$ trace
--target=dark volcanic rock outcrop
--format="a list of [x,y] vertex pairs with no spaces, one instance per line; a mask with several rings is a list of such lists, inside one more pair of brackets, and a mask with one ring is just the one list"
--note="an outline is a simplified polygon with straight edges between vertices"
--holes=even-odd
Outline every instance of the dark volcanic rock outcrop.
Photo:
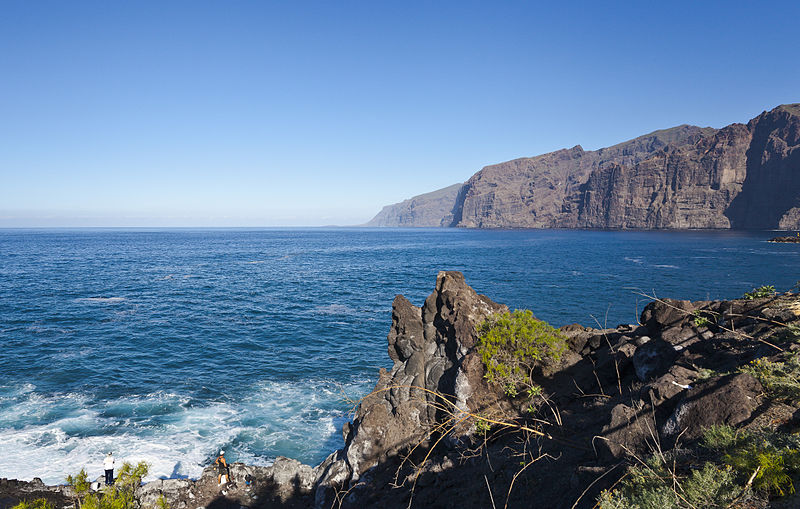
[[440,272],[437,278],[435,291],[427,298],[422,308],[414,306],[402,296],[397,296],[393,302],[392,325],[388,337],[390,358],[395,362],[391,371],[381,370],[378,382],[372,394],[366,397],[359,406],[352,426],[345,429],[346,441],[345,448],[330,456],[321,466],[320,488],[317,493],[317,506],[327,506],[333,495],[331,489],[339,489],[358,480],[367,470],[399,453],[406,452],[429,438],[430,431],[440,420],[441,407],[446,404],[438,395],[447,394],[454,409],[477,412],[498,401],[497,397],[483,379],[484,369],[479,355],[475,350],[476,328],[489,314],[508,309],[475,292],[466,284],[463,275],[457,272]]
[[9,509],[14,506],[23,501],[40,500],[44,500],[53,507],[61,508],[74,504],[74,494],[70,487],[62,486],[46,486],[38,477],[29,482],[2,478],[0,481],[0,509]]
[[[600,330],[571,325],[562,328],[570,347],[559,363],[533,372],[534,381],[544,389],[538,408],[531,410],[518,398],[508,398],[484,382],[482,365],[475,349],[475,326],[490,312],[505,309],[471,290],[459,273],[440,273],[435,291],[419,309],[399,295],[394,302],[388,352],[395,364],[391,372],[382,372],[374,394],[363,402],[352,428],[348,428],[346,447],[321,465],[316,491],[316,507],[326,507],[339,500],[342,507],[495,507],[592,508],[600,491],[613,485],[625,471],[619,465],[669,449],[677,439],[681,448],[694,447],[703,430],[713,425],[760,426],[767,422],[790,422],[797,409],[767,400],[757,379],[735,371],[755,359],[781,356],[781,350],[759,339],[773,340],[775,320],[798,324],[800,301],[795,295],[731,302],[663,300],[650,303],[642,313],[641,325]],[[509,431],[507,427],[483,437],[458,428],[437,443],[435,430],[458,412],[439,412],[430,393],[411,390],[410,384],[446,394],[457,408],[479,415],[502,415],[503,419],[538,429],[543,435]],[[520,458],[535,462],[522,469]],[[701,323],[696,317],[710,317]],[[707,374],[711,371],[733,375]]]
[[[800,103],[780,106],[753,119],[747,124],[733,124],[718,130],[685,125],[653,133],[618,145],[594,151],[585,151],[579,146],[529,158],[523,158],[483,168],[466,182],[455,196],[450,213],[442,212],[441,204],[426,218],[439,217],[441,225],[466,227],[687,229],[696,228],[797,229],[800,225]],[[405,221],[404,226],[422,226]]]
[[769,239],[768,242],[781,243],[800,243],[800,234],[794,237],[790,236],[781,236]]
[[314,484],[318,474],[316,470],[293,459],[278,456],[272,466],[264,467],[234,463],[229,466],[232,483],[218,484],[217,472],[213,466],[207,467],[199,479],[161,479],[147,483],[137,490],[136,496],[140,509],[159,508],[158,502],[161,497],[171,509],[222,508],[238,509],[242,507],[253,508],[305,509],[313,505],[313,494]]
[[749,419],[758,406],[758,400],[763,390],[761,384],[752,375],[740,373],[712,380],[699,384],[688,391],[671,416],[663,426],[662,432],[665,437],[673,437],[682,432],[685,439],[699,439],[703,431],[714,425],[727,425],[736,426]]

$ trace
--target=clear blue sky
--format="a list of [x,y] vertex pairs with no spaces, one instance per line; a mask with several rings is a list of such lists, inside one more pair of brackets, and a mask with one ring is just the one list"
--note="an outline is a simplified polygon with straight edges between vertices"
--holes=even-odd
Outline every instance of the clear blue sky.
[[485,165],[581,144],[586,150],[607,146],[654,130],[684,123],[717,127],[746,120],[779,104],[800,101],[799,2],[599,2],[569,3],[438,1],[415,2],[117,1],[84,2],[9,0],[0,3],[0,226],[219,226],[356,224],[367,221],[384,205],[465,180]]

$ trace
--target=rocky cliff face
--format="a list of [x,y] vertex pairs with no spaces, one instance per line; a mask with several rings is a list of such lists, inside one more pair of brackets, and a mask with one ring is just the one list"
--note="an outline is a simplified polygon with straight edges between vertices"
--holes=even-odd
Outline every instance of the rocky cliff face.
[[385,206],[374,218],[364,225],[368,227],[434,227],[449,226],[452,222],[451,212],[455,201],[462,184],[456,184],[439,190],[417,196],[399,203]]
[[785,105],[764,113],[749,122],[747,127],[751,137],[751,142],[746,152],[746,158],[741,192],[733,199],[726,213],[733,227],[742,228],[767,228],[796,229],[800,228],[800,104]]
[[711,136],[703,137],[685,145],[668,145],[653,153],[646,159],[634,165],[628,165],[611,162],[594,171],[581,185],[566,200],[577,205],[558,217],[555,226],[570,228],[728,228],[732,226],[725,213],[732,200],[740,192],[745,176],[746,152],[752,136],[746,126],[734,124],[723,129]]
[[[435,289],[420,309],[400,295],[393,301],[392,324],[388,337],[389,356],[394,363],[391,371],[381,370],[378,383],[372,393],[361,402],[352,425],[344,428],[345,448],[333,454],[320,466],[316,503],[318,507],[327,507],[335,496],[334,491],[353,484],[369,469],[428,440],[432,431],[442,419],[441,412],[449,405],[462,411],[478,411],[499,399],[483,379],[484,369],[479,356],[475,350],[476,328],[488,315],[508,309],[473,291],[460,272],[439,272]],[[447,394],[449,403],[440,397]]]
[[713,131],[692,126],[680,126],[671,129],[660,131],[611,147],[595,151],[585,151],[579,146],[531,158],[520,159],[487,167],[470,178],[461,191],[462,203],[455,203],[452,226],[473,227],[524,227],[533,228],[578,227],[570,224],[568,218],[577,217],[586,207],[582,205],[585,185],[590,178],[597,175],[613,176],[613,167],[632,167],[675,144],[694,143]]
[[800,104],[780,106],[753,119],[747,124],[733,124],[720,130],[683,126],[656,132],[615,146],[588,152],[578,146],[531,158],[519,159],[483,168],[462,186],[455,197],[450,213],[443,213],[440,202],[436,213],[426,216],[429,223],[439,218],[441,225],[480,228],[509,227],[532,228],[599,228],[676,229],[707,228],[800,229]]

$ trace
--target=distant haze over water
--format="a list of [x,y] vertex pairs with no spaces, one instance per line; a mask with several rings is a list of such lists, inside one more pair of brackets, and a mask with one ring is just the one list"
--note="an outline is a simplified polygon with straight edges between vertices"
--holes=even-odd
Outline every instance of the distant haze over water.
[[149,461],[152,477],[197,476],[222,447],[231,460],[267,465],[278,454],[315,464],[341,445],[341,426],[351,405],[344,397],[359,398],[374,386],[379,368],[390,366],[385,340],[391,321],[391,301],[399,293],[418,306],[433,289],[438,270],[460,270],[477,291],[512,308],[527,308],[556,326],[577,322],[586,325],[634,323],[647,300],[637,292],[692,300],[734,298],[764,283],[786,291],[799,280],[800,246],[765,243],[771,232],[628,232],[533,230],[236,229],[88,230],[0,230],[0,451],[0,477],[30,479],[36,475],[53,484],[86,465],[92,477],[101,474],[103,453],[112,449],[120,459]]

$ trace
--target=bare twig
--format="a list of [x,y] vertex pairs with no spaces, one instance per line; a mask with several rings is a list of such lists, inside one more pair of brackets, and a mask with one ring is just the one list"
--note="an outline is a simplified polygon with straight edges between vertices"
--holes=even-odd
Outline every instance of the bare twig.
[[735,507],[742,498],[745,497],[754,480],[761,468],[759,465],[751,475],[744,487],[741,494],[734,499],[731,503],[727,505],[725,509],[729,509]]
[[488,489],[491,502],[492,506],[493,509],[497,509],[496,508],[492,492],[487,476],[484,473],[484,478],[486,482],[487,489]]
[[593,369],[592,371],[595,378],[597,382],[602,395],[605,395],[602,385],[598,376],[595,370]]
[[506,497],[506,501],[504,505],[504,509],[507,509],[512,489],[513,489],[514,483],[519,475],[521,475],[523,471],[536,462],[541,459],[545,457],[549,457],[553,459],[550,455],[545,453],[539,456],[531,461],[526,463],[513,477],[508,490]]
[[604,477],[621,465],[623,463],[618,463],[597,478],[591,483],[587,486],[572,506],[571,509],[575,509],[580,501],[587,492],[598,482]]
[[331,509],[335,506],[339,509],[341,509],[343,503],[345,499],[352,489],[365,484],[362,482],[358,482],[346,490],[334,489],[334,499],[331,505]]
[[746,487],[750,487],[761,468],[761,466],[760,466],[756,468],[756,469],[753,473],[748,480],[747,484],[746,482]]

